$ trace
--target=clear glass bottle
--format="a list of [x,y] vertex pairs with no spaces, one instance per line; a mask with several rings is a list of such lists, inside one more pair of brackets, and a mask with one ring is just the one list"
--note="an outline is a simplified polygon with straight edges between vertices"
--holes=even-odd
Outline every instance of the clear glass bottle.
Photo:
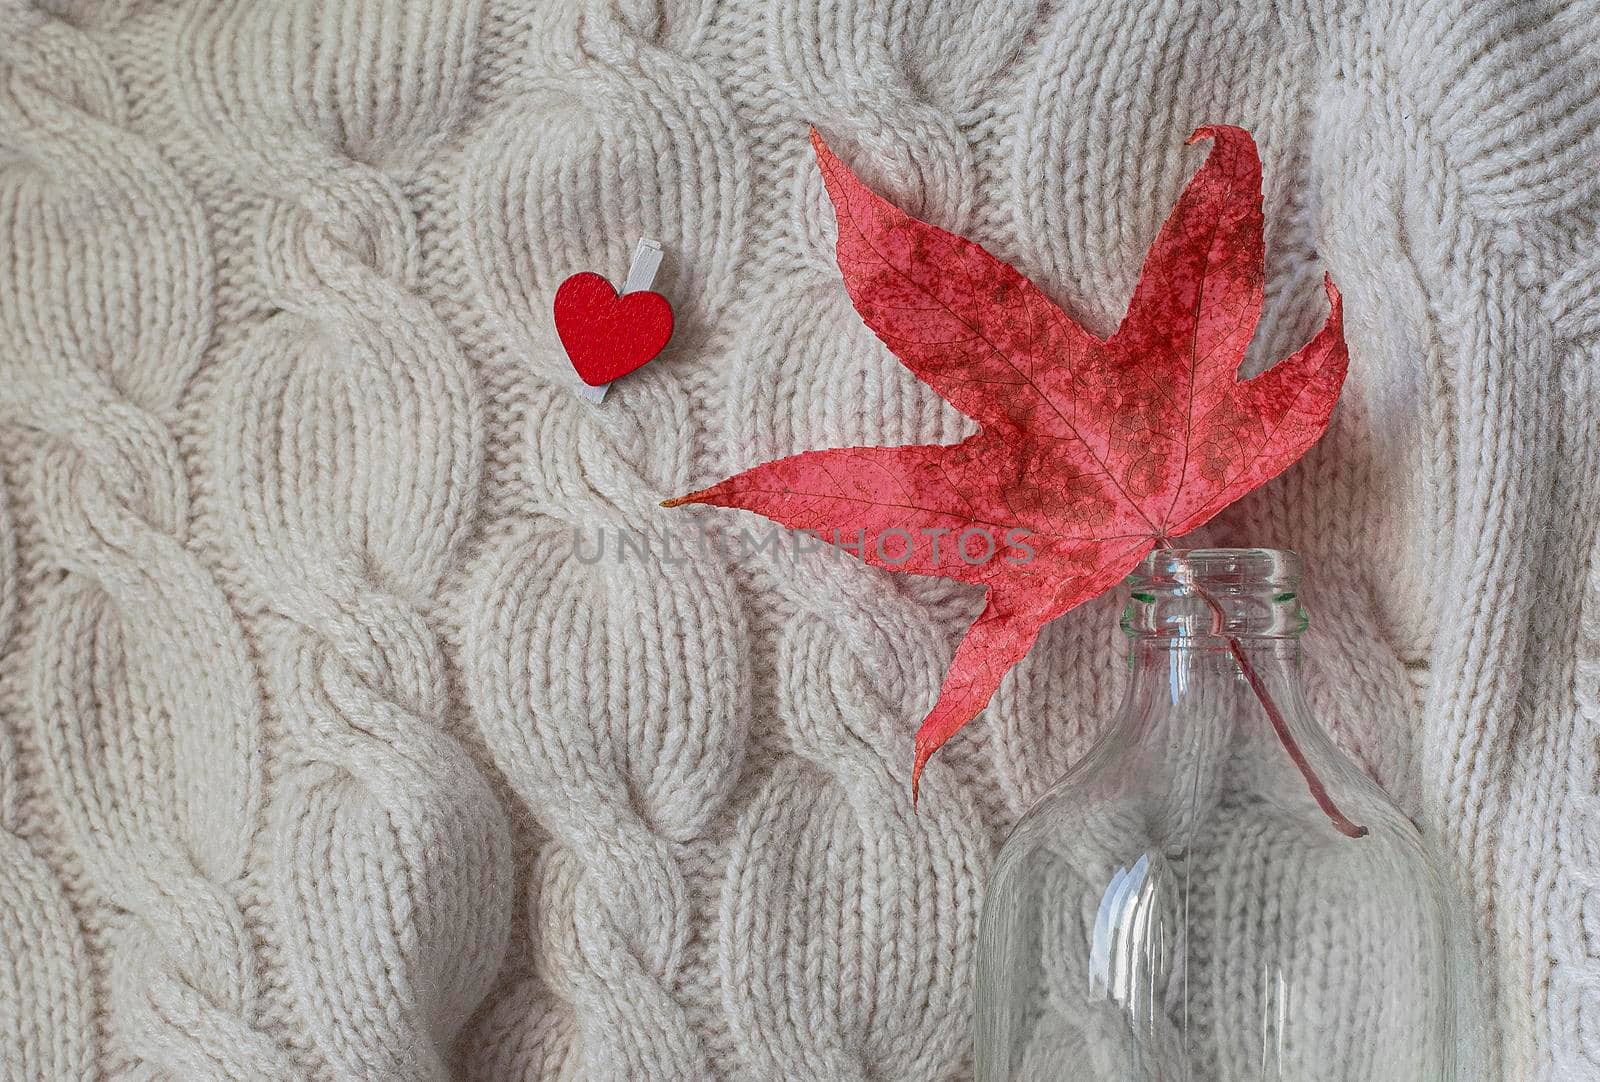
[[980,933],[976,1029],[978,1082],[1454,1082],[1468,1014],[1460,910],[1412,824],[1311,720],[1299,685],[1300,635],[1307,623],[1297,599],[1298,557],[1284,550],[1156,550],[1130,578],[1132,597],[1122,622],[1132,639],[1132,678],[1117,721],[1081,762],[1025,815],[1002,849],[989,880]]

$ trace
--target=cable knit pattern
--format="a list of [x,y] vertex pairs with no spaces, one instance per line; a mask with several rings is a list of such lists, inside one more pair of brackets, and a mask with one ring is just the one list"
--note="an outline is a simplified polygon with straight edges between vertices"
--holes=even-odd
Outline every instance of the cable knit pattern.
[[[678,327],[667,356],[705,342],[732,290],[749,198],[749,164],[741,133],[720,90],[697,62],[705,26],[693,18],[665,25],[649,6],[552,5],[542,10],[521,102],[473,141],[461,196],[469,278],[494,323],[496,345],[529,362],[534,378],[522,445],[512,451],[523,526],[489,555],[476,582],[464,636],[470,699],[486,745],[528,813],[549,838],[533,871],[528,916],[536,941],[534,973],[496,1004],[472,1074],[485,1079],[546,1077],[527,1063],[568,1064],[578,1078],[702,1078],[713,1074],[713,1059],[684,1002],[686,957],[696,925],[685,865],[738,778],[749,718],[748,632],[733,584],[714,562],[669,566],[664,546],[675,519],[655,506],[660,493],[688,484],[692,475],[691,404],[684,381],[659,364],[618,391],[648,421],[601,416],[572,395],[568,368],[549,322],[549,297],[564,277],[592,266],[621,265],[641,234],[659,238],[674,257],[655,284],[675,298]],[[593,247],[576,251],[549,207],[572,198],[574,214],[597,225]],[[600,187],[574,183],[580,177],[603,177]],[[622,543],[657,539],[624,552]]]
[[[1352,373],[1330,433],[1303,462],[1204,529],[1196,541],[1293,546],[1306,556],[1310,697],[1338,742],[1429,831],[1471,907],[1496,1076],[1526,1082],[1600,1078],[1600,106],[1598,0],[1105,0],[673,0],[0,0],[0,1075],[8,1079],[957,1080],[969,1077],[970,977],[984,874],[1003,832],[1095,740],[1124,686],[1115,596],[1064,616],[932,767],[915,813],[903,787],[912,733],[979,598],[969,588],[884,575],[838,555],[729,547],[767,524],[721,512],[663,512],[656,501],[799,448],[959,440],[972,426],[892,360],[850,307],[833,262],[834,223],[804,135],[811,124],[873,185],[927,219],[978,238],[1099,332],[1115,327],[1156,227],[1204,152],[1181,144],[1198,123],[1240,123],[1256,133],[1266,165],[1267,307],[1246,371],[1293,350],[1323,318],[1322,272],[1344,290]],[[659,239],[678,331],[664,354],[593,406],[579,399],[549,316],[555,286],[582,269],[620,281],[639,237]],[[1103,1022],[1086,1010],[1030,1050],[1029,1070],[1048,1071]],[[1049,964],[1069,973],[1081,914],[1061,914]],[[1328,973],[1384,963],[1352,943]],[[1218,1024],[1260,1005],[1211,1002]]]
[[[259,1028],[256,966],[236,891],[261,799],[257,739],[260,705],[240,628],[217,584],[187,549],[188,485],[169,424],[178,397],[210,335],[211,259],[203,222],[182,180],[140,135],[127,131],[128,107],[109,59],[85,32],[39,13],[9,13],[6,79],[0,90],[0,135],[21,158],[6,187],[5,249],[36,255],[5,263],[5,348],[12,366],[0,404],[8,421],[38,429],[29,487],[43,563],[61,568],[35,598],[27,693],[44,782],[66,837],[102,902],[117,908],[103,934],[112,1055],[132,1057],[180,1078],[287,1078],[292,1068],[274,1040]],[[79,985],[53,993],[81,1004],[86,982],[72,968],[60,975]],[[69,1058],[84,1058],[81,1036],[53,1035]],[[68,919],[59,904],[43,910],[58,927]]]
[[[949,770],[939,770],[942,789],[913,813],[908,790],[894,783],[909,748],[908,734],[890,723],[896,704],[927,698],[921,693],[936,670],[930,642],[910,605],[888,605],[876,612],[849,602],[794,612],[778,638],[778,708],[794,753],[767,776],[736,826],[719,911],[722,993],[731,1028],[756,1078],[933,1079],[946,1078],[961,1055],[971,1001],[968,983],[940,977],[969,971],[981,882],[989,847],[978,810]],[[814,583],[840,585],[838,557],[817,556],[807,575]],[[900,1020],[892,1027],[876,1023],[886,1016]]]
[[[332,4],[246,5],[198,10],[189,31],[200,62],[183,72],[195,113],[257,170],[241,179],[270,184],[255,239],[261,285],[274,309],[222,360],[211,449],[229,532],[228,549],[269,612],[262,648],[268,681],[287,728],[286,767],[274,794],[275,916],[300,1017],[333,1071],[344,1078],[448,1078],[445,1052],[495,976],[507,942],[512,868],[505,816],[481,772],[443,725],[448,700],[444,658],[426,611],[471,525],[482,452],[479,396],[458,346],[417,289],[419,245],[415,217],[398,182],[368,161],[411,152],[446,132],[470,72],[477,13],[471,5],[352,8]],[[280,64],[278,88],[241,77]]]
[[[23,832],[16,746],[7,725],[0,723],[0,945],[0,986],[10,1007],[0,1025],[0,1067],[9,1078],[87,1079],[92,1046],[87,961],[81,933],[53,870],[31,847]],[[11,638],[18,591],[15,545],[4,495],[0,492],[0,651]]]

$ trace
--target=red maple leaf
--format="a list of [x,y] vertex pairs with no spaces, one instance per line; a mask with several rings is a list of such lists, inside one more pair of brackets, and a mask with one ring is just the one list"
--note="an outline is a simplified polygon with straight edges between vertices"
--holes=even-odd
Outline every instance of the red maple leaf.
[[1199,128],[1190,139],[1215,141],[1150,248],[1126,316],[1106,341],[1080,326],[1019,272],[974,243],[911,217],[865,187],[813,132],[812,143],[838,219],[837,259],[848,292],[863,320],[910,370],[982,428],[958,444],[844,448],[807,452],[765,463],[665,505],[696,503],[749,509],[791,528],[810,530],[886,570],[958,579],[987,587],[986,605],[960,644],[933,708],[917,731],[912,793],[929,756],[985,706],[1005,673],[1025,655],[1045,623],[1117,584],[1154,547],[1188,532],[1296,461],[1324,432],[1347,370],[1339,294],[1328,278],[1329,319],[1308,345],[1259,376],[1241,381],[1236,372],[1262,311],[1264,274],[1261,169],[1254,141],[1245,130],[1221,125]]

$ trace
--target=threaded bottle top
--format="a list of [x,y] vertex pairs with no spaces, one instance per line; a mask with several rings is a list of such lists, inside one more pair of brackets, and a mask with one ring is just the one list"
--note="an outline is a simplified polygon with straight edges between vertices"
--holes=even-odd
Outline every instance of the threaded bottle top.
[[1219,548],[1211,549],[1156,549],[1126,579],[1132,596],[1122,618],[1122,627],[1131,637],[1194,638],[1223,635],[1246,637],[1294,638],[1304,630],[1308,621],[1298,599],[1301,563],[1297,554],[1288,550],[1252,548]]

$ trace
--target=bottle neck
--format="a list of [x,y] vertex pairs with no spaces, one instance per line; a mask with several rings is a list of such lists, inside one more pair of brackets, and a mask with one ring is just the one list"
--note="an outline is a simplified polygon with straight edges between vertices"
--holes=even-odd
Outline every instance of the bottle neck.
[[1122,624],[1132,638],[1132,678],[1118,728],[1123,738],[1156,750],[1148,766],[1153,774],[1186,773],[1195,801],[1202,790],[1219,794],[1233,787],[1273,794],[1275,802],[1314,803],[1332,827],[1349,837],[1363,837],[1365,829],[1344,816],[1326,790],[1316,762],[1338,758],[1329,740],[1312,719],[1301,690],[1299,636],[1307,624],[1298,600],[1298,558],[1280,550],[1216,549],[1208,550],[1156,550],[1129,577],[1131,597]]
[[1293,746],[1320,763],[1334,751],[1312,719],[1301,692],[1298,643],[1281,639],[1241,639],[1238,644],[1252,673],[1249,677],[1225,638],[1209,636],[1139,637],[1131,646],[1132,675],[1111,740],[1136,751],[1144,783],[1167,796],[1162,822],[1173,835],[1186,837],[1213,816],[1230,815],[1246,804],[1263,801],[1273,807],[1294,809],[1306,816],[1307,828],[1320,832],[1327,823],[1308,798],[1307,784],[1262,704],[1257,686],[1264,690]]
[[1252,745],[1262,740],[1271,749],[1279,744],[1264,712],[1260,691],[1265,692],[1295,736],[1320,732],[1307,711],[1301,684],[1302,651],[1298,640],[1267,637],[1237,637],[1232,643],[1224,636],[1135,637],[1128,650],[1131,676],[1122,713],[1123,721],[1148,729],[1170,729],[1174,740],[1203,727],[1238,731],[1233,738]]
[[[1299,682],[1301,652],[1299,638],[1307,623],[1298,595],[1298,559],[1291,553],[1274,550],[1219,549],[1211,550],[1157,550],[1129,577],[1130,598],[1121,623],[1131,640],[1130,716],[1184,717],[1191,726],[1198,723],[1231,724],[1242,718],[1260,719],[1262,691],[1278,706],[1287,723],[1305,724]],[[1257,734],[1262,726],[1251,724],[1250,733]]]

